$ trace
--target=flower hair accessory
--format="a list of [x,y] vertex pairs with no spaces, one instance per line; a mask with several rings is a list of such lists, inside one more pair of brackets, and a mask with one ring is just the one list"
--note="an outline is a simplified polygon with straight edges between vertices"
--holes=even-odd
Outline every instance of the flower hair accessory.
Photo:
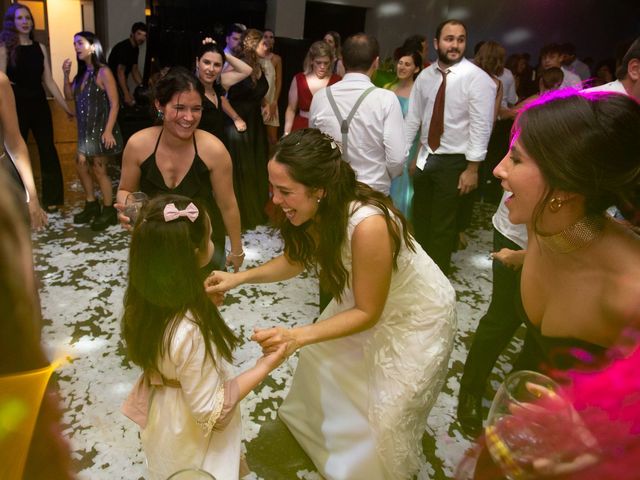
[[193,203],[189,203],[185,209],[181,210],[177,209],[174,203],[168,203],[164,208],[163,213],[165,222],[169,222],[177,219],[181,217],[187,217],[192,223],[198,218],[199,214],[199,210]]
[[332,137],[325,133],[323,133],[324,138],[329,142],[332,149],[333,150],[337,149],[337,145],[335,141]]

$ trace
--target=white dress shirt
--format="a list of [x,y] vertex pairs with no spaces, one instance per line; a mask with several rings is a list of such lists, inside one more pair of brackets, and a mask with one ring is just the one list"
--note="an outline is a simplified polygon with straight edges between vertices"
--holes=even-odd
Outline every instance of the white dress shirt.
[[[400,105],[394,93],[377,87],[366,97],[359,107],[350,124],[348,136],[348,160],[355,172],[358,180],[385,194],[389,194],[391,179],[402,173],[405,153],[403,116]],[[346,119],[360,95],[373,85],[367,75],[360,73],[347,73],[342,80],[331,86],[331,91],[342,118]],[[314,94],[309,113],[309,126],[320,130],[339,142],[343,141],[340,126],[327,97],[326,87]]]
[[583,62],[576,57],[573,62],[565,67],[569,70],[579,76],[582,81],[586,80],[590,78],[591,74],[589,67]]
[[501,106],[504,108],[510,107],[516,104],[518,99],[515,86],[515,81],[514,77],[512,73],[508,68],[504,68],[502,74],[497,78],[502,82],[503,86],[503,94],[501,102]]
[[586,92],[614,92],[621,93],[626,95],[630,94],[626,90],[623,84],[619,80],[615,80],[606,84],[594,87],[589,88],[584,90]]
[[528,235],[526,224],[520,224],[516,225],[510,222],[508,217],[509,211],[505,204],[506,200],[512,193],[506,191],[504,192],[497,210],[492,218],[492,222],[495,229],[504,236],[519,246],[523,249],[527,249]]
[[[419,73],[411,92],[408,111],[405,121],[405,137],[407,152],[417,132],[421,128],[420,140],[423,147],[431,153],[444,154],[464,154],[467,161],[482,161],[485,157],[493,123],[497,86],[491,77],[471,62],[463,58],[460,62],[448,68],[444,113],[444,131],[440,140],[440,145],[434,153],[428,146],[428,133],[436,95],[442,80],[442,75],[438,70],[438,61]],[[419,169],[424,165],[418,165]]]
[[561,69],[564,75],[563,81],[560,88],[565,88],[569,87],[574,88],[581,88],[582,82],[579,76],[563,66]]

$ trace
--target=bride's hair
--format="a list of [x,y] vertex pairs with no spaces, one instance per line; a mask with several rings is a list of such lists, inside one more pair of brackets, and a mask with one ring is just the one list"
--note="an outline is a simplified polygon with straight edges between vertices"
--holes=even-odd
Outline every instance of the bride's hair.
[[342,160],[340,150],[334,140],[316,129],[297,130],[278,142],[273,160],[285,166],[292,179],[312,191],[323,188],[325,194],[319,204],[315,218],[299,226],[292,225],[279,210],[277,221],[285,242],[285,254],[292,260],[304,264],[306,268],[317,269],[322,287],[339,300],[348,282],[348,273],[342,261],[340,253],[347,236],[347,226],[350,213],[350,206],[353,201],[378,207],[384,216],[394,249],[393,266],[397,269],[397,258],[403,241],[411,250],[415,249],[404,217],[387,196],[358,181],[351,166]]

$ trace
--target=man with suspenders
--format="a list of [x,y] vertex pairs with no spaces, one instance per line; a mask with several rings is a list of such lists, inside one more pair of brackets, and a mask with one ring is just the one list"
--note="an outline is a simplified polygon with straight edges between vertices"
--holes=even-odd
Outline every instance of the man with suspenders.
[[394,93],[374,86],[370,79],[371,74],[377,69],[379,60],[379,48],[377,40],[372,36],[361,33],[348,38],[343,45],[342,52],[346,74],[340,82],[319,91],[313,96],[310,112],[310,127],[319,129],[342,144],[342,156],[355,170],[358,180],[389,196],[391,179],[402,172],[405,153],[403,118],[399,102]]

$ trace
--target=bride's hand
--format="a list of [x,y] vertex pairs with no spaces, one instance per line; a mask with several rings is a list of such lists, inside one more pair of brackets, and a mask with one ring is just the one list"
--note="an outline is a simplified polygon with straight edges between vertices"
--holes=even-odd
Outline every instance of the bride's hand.
[[262,346],[263,353],[268,354],[278,350],[280,346],[285,345],[285,356],[287,357],[294,353],[300,346],[299,342],[293,329],[286,329],[282,327],[273,327],[275,328],[263,329],[255,329],[254,333],[250,339],[257,342]]
[[229,290],[238,286],[240,282],[236,279],[236,274],[222,271],[213,271],[204,281],[205,292],[213,303],[218,306],[220,306],[224,299],[224,294]]

